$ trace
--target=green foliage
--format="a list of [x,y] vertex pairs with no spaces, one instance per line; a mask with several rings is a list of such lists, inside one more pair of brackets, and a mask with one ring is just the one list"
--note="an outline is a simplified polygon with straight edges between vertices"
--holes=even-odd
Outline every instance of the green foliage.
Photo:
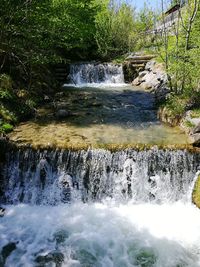
[[128,52],[133,47],[134,34],[133,30],[135,25],[135,18],[134,9],[129,5],[122,1],[122,4],[117,4],[117,1],[104,1],[100,11],[97,15],[95,24],[96,28],[95,38],[98,48],[99,55],[104,58],[109,58],[115,57],[121,54]]
[[196,109],[193,109],[191,113],[191,118],[199,118],[200,116],[200,108]]
[[17,95],[15,91],[13,89],[13,82],[10,76],[5,74],[1,74],[3,75],[0,75],[0,132],[7,133],[13,130],[13,125],[14,125],[19,121],[27,118],[32,114],[33,110],[33,108],[32,103],[26,103],[26,101],[22,101]]
[[[183,114],[188,108],[192,109],[200,106],[200,71],[199,67],[200,53],[200,11],[198,7],[196,14],[195,11],[195,1],[191,0],[181,9],[180,16],[178,20],[170,30],[168,29],[165,31],[166,39],[163,38],[164,34],[156,36],[157,51],[161,59],[165,62],[167,71],[170,78],[170,84],[173,94],[167,102],[167,106],[175,113],[179,114]],[[172,4],[176,4],[174,0]],[[194,13],[197,15],[193,17]]]
[[180,95],[172,94],[171,94],[167,100],[166,105],[167,109],[170,110],[171,114],[171,115],[176,116],[174,115],[182,116],[184,114],[186,107],[187,102],[188,104],[188,99]]
[[187,120],[186,122],[185,120],[185,126],[189,128],[194,128],[195,127],[195,123],[194,125],[191,121]]
[[4,123],[1,127],[0,125],[0,131],[5,132],[3,133],[8,133],[12,131],[13,129],[13,125],[12,125],[8,123]]

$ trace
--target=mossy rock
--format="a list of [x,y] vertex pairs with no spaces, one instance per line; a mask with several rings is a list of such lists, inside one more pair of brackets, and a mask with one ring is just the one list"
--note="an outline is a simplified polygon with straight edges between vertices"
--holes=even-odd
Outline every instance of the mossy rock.
[[194,186],[194,188],[192,194],[192,201],[199,209],[200,207],[200,174],[199,174]]

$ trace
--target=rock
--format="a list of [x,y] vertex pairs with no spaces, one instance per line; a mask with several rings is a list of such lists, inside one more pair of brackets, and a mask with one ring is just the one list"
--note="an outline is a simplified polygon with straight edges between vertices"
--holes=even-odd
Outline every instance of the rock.
[[145,67],[145,70],[150,71],[152,71],[155,65],[156,65],[156,61],[152,61],[152,60],[148,62],[147,63]]
[[193,134],[200,133],[200,122],[193,130]]
[[50,103],[51,102],[51,98],[49,96],[45,95],[44,94],[43,99],[45,103]]
[[137,78],[133,80],[132,85],[134,86],[138,86],[142,83],[141,82],[139,78],[138,76]]
[[155,96],[157,102],[161,102],[166,100],[167,97],[170,93],[170,89],[164,85],[159,86],[158,88],[156,88],[154,92]]
[[161,84],[160,83],[157,78],[157,75],[155,74],[152,73],[154,72],[150,72],[146,75],[145,76],[145,81],[143,81],[141,85],[143,89],[144,87],[145,91],[147,89],[152,89],[157,87]]
[[0,256],[1,254],[0,261],[0,266],[4,266],[6,262],[6,260],[10,255],[17,247],[16,245],[18,244],[14,242],[11,242],[9,243],[2,248],[1,252]]
[[6,213],[6,209],[2,207],[0,207],[0,217],[4,217],[5,213]]
[[139,73],[138,77],[139,79],[143,78],[147,73],[148,75],[148,71],[143,71]]
[[59,98],[64,96],[64,92],[59,92],[55,94],[55,98]]
[[50,262],[54,262],[56,265],[56,267],[60,266],[61,267],[64,260],[64,254],[58,251],[53,251],[51,252],[46,255],[40,255],[36,257],[35,261],[38,265],[36,266],[43,266],[50,263]]
[[195,146],[199,147],[200,145],[200,133],[197,133],[190,135],[190,141],[193,146]]
[[167,74],[162,72],[158,72],[157,75],[157,79],[159,82],[167,84],[168,83],[168,79]]
[[62,109],[58,110],[55,114],[56,118],[61,119],[69,117],[71,114],[70,112],[64,109]]

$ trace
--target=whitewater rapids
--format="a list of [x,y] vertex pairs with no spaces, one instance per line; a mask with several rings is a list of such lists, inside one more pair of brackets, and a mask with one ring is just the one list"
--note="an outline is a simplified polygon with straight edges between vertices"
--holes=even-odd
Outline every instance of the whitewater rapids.
[[[133,266],[150,267],[195,267],[200,266],[200,212],[196,207],[189,203],[178,202],[169,204],[134,204],[130,203],[126,205],[117,204],[110,201],[103,203],[77,203],[69,205],[49,206],[33,206],[22,204],[15,206],[7,206],[6,216],[0,220],[0,246],[1,248],[11,242],[16,243],[16,248],[7,259],[5,266],[8,267],[50,266],[77,267],[81,266],[88,267],[129,267]],[[58,255],[53,260],[49,255]]]

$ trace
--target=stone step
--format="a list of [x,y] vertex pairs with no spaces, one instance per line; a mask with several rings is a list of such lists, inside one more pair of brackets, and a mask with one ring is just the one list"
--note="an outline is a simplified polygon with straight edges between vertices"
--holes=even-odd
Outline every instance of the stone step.
[[129,61],[136,60],[147,60],[148,61],[156,57],[153,55],[138,55],[134,56],[130,56],[125,59]]
[[141,59],[143,60],[137,59],[133,59],[128,61],[131,63],[136,64],[145,64],[150,60],[145,60]]
[[145,64],[131,64],[132,67],[139,68],[144,68],[145,66]]

